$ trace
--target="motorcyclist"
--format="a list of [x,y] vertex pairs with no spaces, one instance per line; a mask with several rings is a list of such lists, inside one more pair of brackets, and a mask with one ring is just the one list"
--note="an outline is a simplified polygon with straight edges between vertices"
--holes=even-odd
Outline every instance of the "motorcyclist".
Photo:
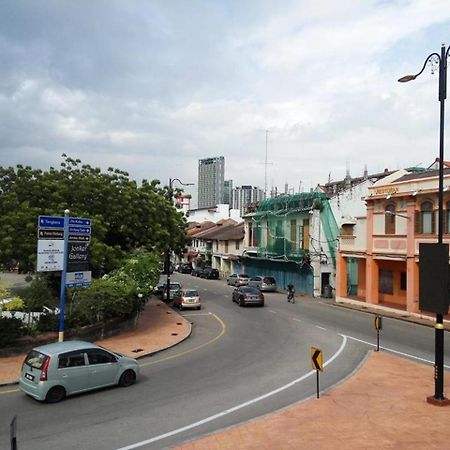
[[295,290],[294,285],[291,283],[289,283],[287,287],[287,298],[288,302],[296,303],[295,302],[295,296],[294,298]]

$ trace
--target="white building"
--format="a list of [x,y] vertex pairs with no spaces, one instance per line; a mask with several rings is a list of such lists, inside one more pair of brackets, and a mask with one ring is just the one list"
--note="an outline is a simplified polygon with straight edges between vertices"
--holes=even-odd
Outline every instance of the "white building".
[[233,188],[232,203],[233,209],[238,209],[242,217],[245,213],[248,205],[260,202],[264,198],[264,194],[263,190],[257,187],[253,187],[249,185],[242,185],[244,186]]

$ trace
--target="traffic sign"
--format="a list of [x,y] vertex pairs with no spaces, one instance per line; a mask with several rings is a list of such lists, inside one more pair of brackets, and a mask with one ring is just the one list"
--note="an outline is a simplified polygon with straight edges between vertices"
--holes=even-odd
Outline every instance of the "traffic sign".
[[39,216],[38,223],[40,228],[64,228],[64,217],[43,216]]
[[91,238],[91,235],[85,234],[69,234],[68,239],[69,242],[90,242]]
[[91,225],[91,219],[81,218],[70,217],[69,220],[69,225],[87,226],[90,227]]
[[64,230],[62,229],[43,229],[39,228],[38,233],[38,238],[41,239],[47,239],[60,240],[64,239]]
[[314,347],[311,347],[311,351],[312,367],[313,369],[323,371],[323,359],[322,352],[321,350]]
[[91,227],[79,226],[69,226],[69,233],[87,234],[90,235],[91,233]]
[[374,322],[375,328],[378,331],[382,329],[382,317],[380,316],[375,316]]

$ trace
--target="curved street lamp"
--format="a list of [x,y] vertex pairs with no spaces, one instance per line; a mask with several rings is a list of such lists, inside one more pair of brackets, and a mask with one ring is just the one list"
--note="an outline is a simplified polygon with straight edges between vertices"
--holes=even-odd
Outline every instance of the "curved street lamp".
[[[167,301],[169,304],[170,300],[170,258],[171,250],[170,246],[169,246],[166,251],[165,260],[165,267],[167,271],[166,295]],[[178,178],[169,178],[169,188],[168,197],[170,201],[172,201],[173,193],[173,183],[176,181],[180,184],[184,186],[191,186],[195,184],[193,183],[184,183]]]
[[[443,244],[443,183],[444,161],[444,118],[447,78],[447,59],[449,55],[450,46],[447,50],[444,44],[441,47],[441,53],[432,53],[426,58],[421,71],[414,75],[406,75],[397,80],[400,82],[408,82],[414,80],[423,73],[427,64],[431,64],[433,74],[437,66],[439,66],[439,90],[438,99],[440,103],[440,128],[439,151],[439,174],[438,197],[438,244]],[[444,396],[444,336],[443,313],[436,313],[435,338],[435,395],[427,399],[429,402],[441,405],[450,403]]]

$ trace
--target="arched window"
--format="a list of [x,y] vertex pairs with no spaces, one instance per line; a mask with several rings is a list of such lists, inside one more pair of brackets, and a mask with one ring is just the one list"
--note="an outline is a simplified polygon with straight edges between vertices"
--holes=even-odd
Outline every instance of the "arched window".
[[395,234],[395,205],[393,204],[388,204],[385,208],[385,234]]
[[421,204],[420,210],[417,215],[416,226],[416,232],[423,234],[433,234],[435,231],[435,220],[433,208],[433,204],[428,201]]

